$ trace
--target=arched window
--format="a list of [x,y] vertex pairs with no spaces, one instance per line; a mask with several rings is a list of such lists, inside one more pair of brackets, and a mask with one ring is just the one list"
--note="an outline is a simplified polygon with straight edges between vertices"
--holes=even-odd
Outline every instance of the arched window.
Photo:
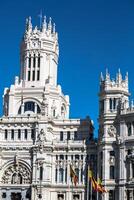
[[131,127],[131,123],[128,123],[127,126],[128,136],[131,136],[131,130],[132,132]]
[[63,183],[63,180],[64,170],[65,169],[61,168],[59,170],[59,183]]
[[12,176],[12,178],[11,183],[14,184],[22,184],[22,177],[20,173],[14,173]]

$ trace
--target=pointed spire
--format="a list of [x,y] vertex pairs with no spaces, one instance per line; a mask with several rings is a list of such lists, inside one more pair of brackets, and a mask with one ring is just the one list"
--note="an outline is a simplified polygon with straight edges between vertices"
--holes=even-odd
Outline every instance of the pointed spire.
[[118,72],[116,77],[116,81],[119,85],[122,81],[122,77],[121,72],[119,67]]
[[133,108],[134,104],[133,105],[133,100],[131,100],[131,108]]
[[107,68],[106,69],[106,81],[109,81],[110,79],[110,75]]
[[45,15],[43,20],[42,27],[42,31],[46,31],[47,26],[46,17]]
[[50,16],[48,26],[48,30],[50,30],[51,32],[52,28],[52,18]]

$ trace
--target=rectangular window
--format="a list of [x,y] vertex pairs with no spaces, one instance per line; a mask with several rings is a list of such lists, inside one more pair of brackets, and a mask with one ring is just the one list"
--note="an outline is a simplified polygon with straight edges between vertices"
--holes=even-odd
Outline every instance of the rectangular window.
[[60,141],[63,141],[63,132],[61,130],[60,135]]
[[11,139],[14,140],[14,130],[12,128],[11,133]]
[[31,57],[29,57],[29,68],[31,68]]
[[25,139],[27,139],[27,129],[25,129],[24,136]]
[[40,68],[40,57],[38,57],[38,68]]
[[40,78],[40,71],[38,69],[37,74],[37,82]]
[[109,193],[109,200],[115,200],[115,191],[114,190],[110,190]]
[[28,81],[30,81],[30,71],[28,71]]
[[60,155],[60,160],[64,160],[64,155]]
[[34,54],[33,63],[33,68],[35,68],[36,64],[36,58]]
[[115,156],[115,152],[114,151],[110,151],[110,156],[114,156],[113,157]]
[[19,128],[18,133],[18,139],[21,139],[21,130]]
[[115,177],[114,172],[115,174],[114,170],[115,172],[115,167],[114,166],[110,166],[110,179],[114,179]]
[[62,194],[58,194],[58,198],[56,199],[60,200],[64,200],[64,195]]
[[70,140],[70,131],[68,131],[67,134],[67,140]]
[[5,130],[5,137],[6,141],[8,137],[8,132],[9,131]]
[[43,168],[44,167],[40,166],[40,180],[43,180]]
[[31,129],[32,133],[31,131],[31,139],[35,139],[35,130],[33,129]]
[[76,130],[74,133],[74,140],[77,140],[78,138],[78,134]]

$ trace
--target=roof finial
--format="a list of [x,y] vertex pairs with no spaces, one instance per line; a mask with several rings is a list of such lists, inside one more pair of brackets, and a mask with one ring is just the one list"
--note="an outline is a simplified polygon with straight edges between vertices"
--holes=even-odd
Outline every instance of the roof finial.
[[40,28],[41,30],[42,22],[42,16],[43,18],[42,14],[42,10],[40,10],[40,14],[38,16],[40,20]]

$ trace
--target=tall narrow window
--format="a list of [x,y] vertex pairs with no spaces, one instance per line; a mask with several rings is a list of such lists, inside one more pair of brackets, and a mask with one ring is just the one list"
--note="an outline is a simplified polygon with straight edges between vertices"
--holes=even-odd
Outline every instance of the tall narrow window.
[[27,139],[27,129],[25,129],[24,136],[25,139]]
[[33,128],[31,131],[31,139],[35,139],[35,130]]
[[58,171],[56,167],[55,172],[55,181],[57,184],[57,171]]
[[37,82],[40,78],[40,71],[38,69],[37,74]]
[[28,71],[28,81],[30,81],[30,71]]
[[68,131],[67,134],[67,140],[70,140],[70,131]]
[[61,130],[60,135],[60,141],[63,141],[63,132]]
[[18,129],[18,139],[21,139],[21,131],[22,130]]
[[131,123],[128,123],[127,126],[128,136],[131,136],[131,130],[132,132],[131,127]]
[[112,109],[112,101],[111,97],[109,101],[110,107],[109,105],[111,111]]
[[79,181],[79,168],[75,168],[75,172],[78,178],[78,183]]
[[115,174],[115,167],[114,166],[110,166],[110,179],[114,179],[115,177],[114,172]]
[[7,141],[8,136],[8,132],[6,128],[5,133],[5,138]]
[[134,163],[132,163],[132,178],[134,178]]
[[33,68],[35,68],[36,64],[36,58],[34,53],[33,62]]
[[59,170],[59,183],[63,183],[63,180],[64,170],[65,169],[61,168]]
[[35,71],[33,71],[32,78],[33,81],[35,81]]
[[14,130],[12,128],[11,133],[11,139],[14,140]]
[[31,68],[31,54],[29,57],[29,68]]
[[113,108],[115,111],[116,107],[116,99],[114,97],[113,102]]
[[40,68],[40,53],[38,56],[38,68]]
[[115,200],[115,191],[114,190],[110,190],[109,193],[109,200]]
[[43,168],[44,167],[40,166],[40,180],[43,180]]
[[74,133],[74,140],[77,140],[78,138],[78,134],[76,130]]

